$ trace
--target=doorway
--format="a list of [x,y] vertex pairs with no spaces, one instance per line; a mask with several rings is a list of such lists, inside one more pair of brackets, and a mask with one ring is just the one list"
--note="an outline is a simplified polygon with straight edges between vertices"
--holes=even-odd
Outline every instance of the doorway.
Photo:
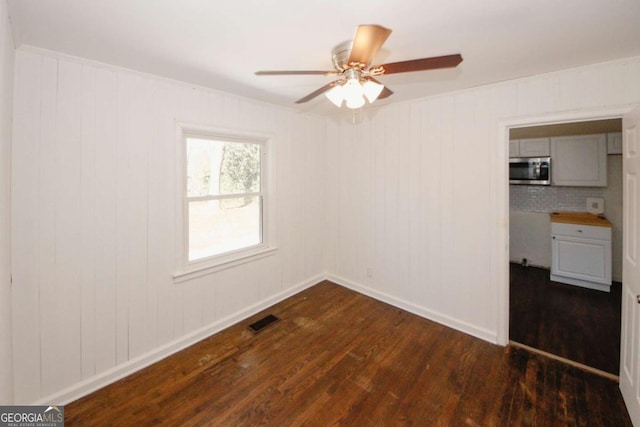
[[[555,283],[549,279],[549,261],[540,261],[540,253],[529,256],[514,255],[510,249],[505,271],[506,287],[511,288],[515,278],[520,287],[519,295],[507,288],[503,302],[507,313],[501,313],[506,324],[502,332],[505,345],[510,341],[528,341],[522,335],[535,331],[538,335],[537,342],[529,337],[528,343],[550,353],[559,353],[563,357],[588,365],[594,363],[580,356],[586,353],[593,355],[604,347],[615,350],[609,358],[609,365],[596,362],[595,368],[616,375],[619,371],[620,304],[622,216],[621,163],[622,156],[618,155],[613,161],[614,167],[609,170],[617,175],[617,189],[579,189],[578,195],[571,195],[569,189],[553,190],[551,198],[539,188],[520,188],[516,196],[521,204],[523,197],[532,196],[537,203],[549,203],[549,197],[556,204],[551,207],[537,206],[538,219],[547,217],[547,228],[543,233],[532,232],[524,241],[546,246],[547,260],[549,256],[550,236],[548,217],[551,210],[577,210],[588,196],[602,196],[602,192],[609,193],[618,191],[612,199],[611,194],[605,194],[607,209],[605,216],[611,212],[615,220],[614,263],[615,267],[613,291],[607,294],[566,284]],[[506,138],[528,138],[545,137],[544,133],[553,130],[557,135],[584,134],[603,132],[620,131],[622,112],[599,114],[536,119],[532,118],[518,122],[500,123]],[[515,196],[509,191],[509,185],[505,189],[509,222],[505,239],[517,251],[522,249],[522,241],[514,240],[511,225],[522,226],[531,215],[524,209],[517,213],[515,221],[510,204]],[[579,328],[593,332],[593,336],[603,336],[615,343],[600,341],[598,345],[587,344],[587,348],[579,349],[576,345],[585,342],[574,333]],[[513,298],[530,298],[529,304],[538,305],[539,313],[523,315],[519,312],[514,316],[511,309],[521,310],[514,302]],[[545,332],[547,340],[560,343],[559,350],[555,350],[545,342]],[[541,291],[556,291],[556,295],[547,295]],[[616,128],[605,127],[617,122]],[[505,183],[509,181],[505,171]]]

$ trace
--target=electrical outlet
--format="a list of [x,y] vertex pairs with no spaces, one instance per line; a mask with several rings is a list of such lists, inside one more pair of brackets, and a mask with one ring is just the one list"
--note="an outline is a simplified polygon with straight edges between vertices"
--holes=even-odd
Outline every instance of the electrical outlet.
[[371,278],[373,274],[372,269],[371,267],[367,267],[366,269],[366,273],[367,277]]

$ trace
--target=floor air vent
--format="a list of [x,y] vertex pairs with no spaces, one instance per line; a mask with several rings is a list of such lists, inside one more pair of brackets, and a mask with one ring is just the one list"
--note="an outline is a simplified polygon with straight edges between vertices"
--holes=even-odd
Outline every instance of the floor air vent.
[[249,325],[249,329],[255,332],[259,332],[259,331],[276,322],[281,319],[271,314],[269,314],[269,315]]

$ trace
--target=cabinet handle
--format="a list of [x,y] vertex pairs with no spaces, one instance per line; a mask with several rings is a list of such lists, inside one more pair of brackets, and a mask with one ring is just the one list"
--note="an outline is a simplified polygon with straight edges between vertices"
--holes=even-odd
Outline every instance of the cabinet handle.
[[582,233],[583,231],[584,230],[578,229],[577,232]]
[[637,301],[640,305],[640,295],[637,295]]

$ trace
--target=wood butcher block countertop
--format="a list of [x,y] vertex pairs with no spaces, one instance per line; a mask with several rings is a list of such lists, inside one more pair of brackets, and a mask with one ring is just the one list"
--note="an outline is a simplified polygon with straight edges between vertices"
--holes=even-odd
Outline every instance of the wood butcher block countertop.
[[596,215],[585,212],[553,212],[550,214],[551,222],[562,223],[576,224],[596,226],[607,227],[612,227],[612,223],[603,215]]

